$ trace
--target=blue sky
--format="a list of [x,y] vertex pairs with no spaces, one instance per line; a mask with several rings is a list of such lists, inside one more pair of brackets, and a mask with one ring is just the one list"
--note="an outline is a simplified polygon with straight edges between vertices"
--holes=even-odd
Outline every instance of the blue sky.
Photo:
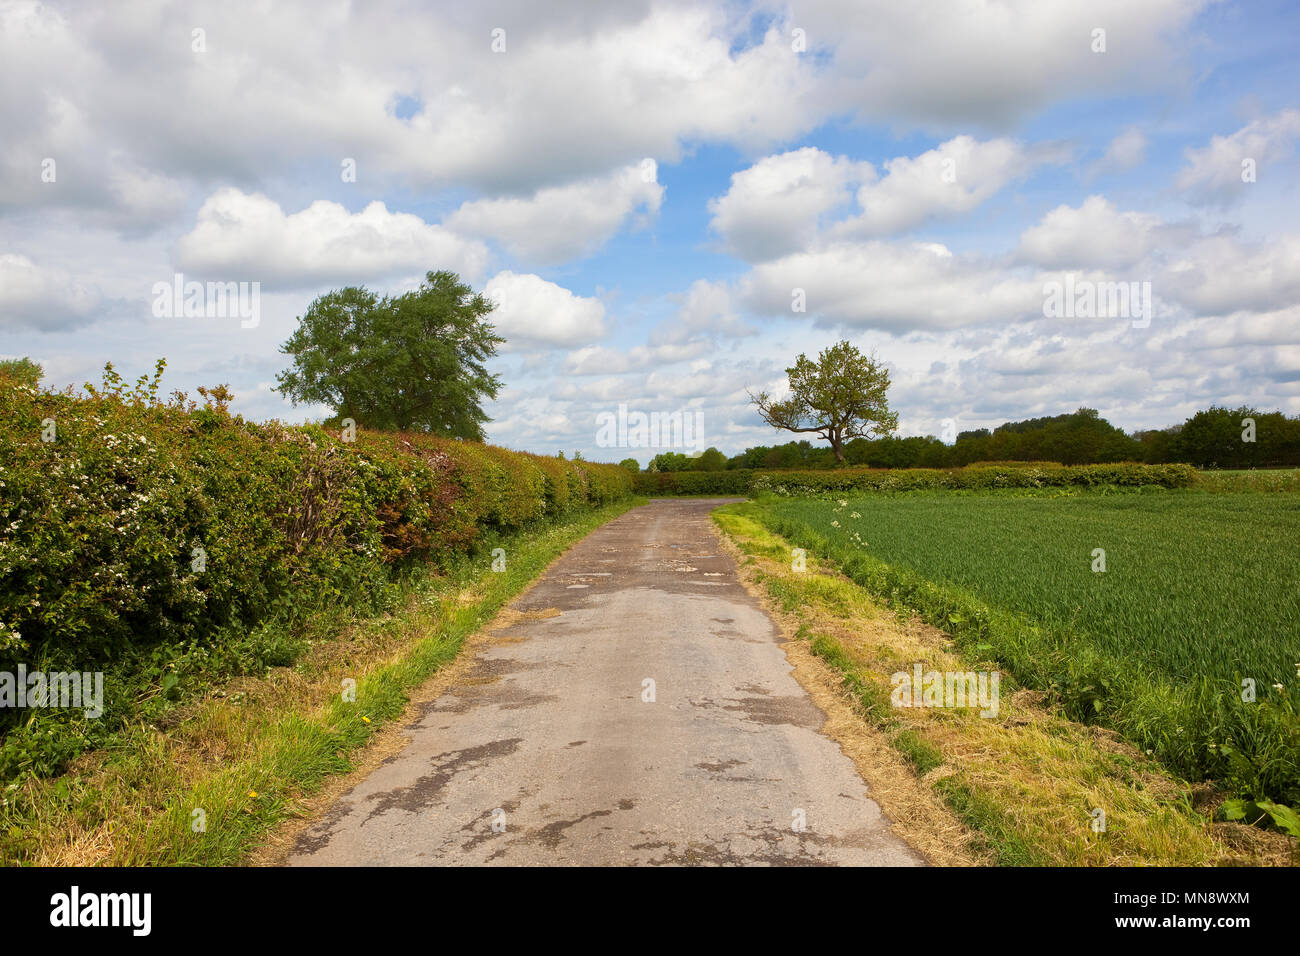
[[[473,5],[280,3],[257,22],[220,4],[162,2],[106,11],[75,4],[0,3],[0,355],[36,358],[55,387],[97,379],[106,360],[132,378],[166,356],[168,389],[228,382],[244,415],[295,421],[323,417],[326,409],[290,406],[273,389],[282,343],[313,296],[350,283],[400,292],[430,269],[451,268],[501,303],[495,320],[509,342],[494,365],[507,386],[490,408],[489,440],[514,448],[644,460],[660,450],[598,447],[596,416],[618,409],[701,412],[705,443],[729,452],[785,440],[755,417],[746,390],[780,391],[791,360],[846,337],[890,366],[901,434],[937,434],[1092,406],[1126,429],[1171,425],[1212,402],[1300,412],[1300,235],[1296,228],[1300,8],[1288,3],[1096,2],[881,3],[536,5],[498,1]],[[151,288],[179,273],[194,281],[259,283],[258,319],[154,316]],[[1068,275],[1081,283],[1149,282],[1155,307],[1147,324],[1116,313],[1067,320],[1044,315],[1045,284]],[[793,289],[804,289],[807,312],[791,312]]]

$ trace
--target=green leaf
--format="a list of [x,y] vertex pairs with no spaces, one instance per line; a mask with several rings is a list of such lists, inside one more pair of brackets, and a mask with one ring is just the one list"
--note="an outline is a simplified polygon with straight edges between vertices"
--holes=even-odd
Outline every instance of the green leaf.
[[1261,799],[1255,802],[1257,806],[1268,814],[1278,829],[1293,837],[1300,838],[1300,814],[1293,809],[1284,805]]
[[1255,825],[1269,825],[1291,836],[1300,837],[1300,815],[1293,808],[1264,799],[1253,800],[1242,798],[1234,798],[1224,802],[1219,811],[1222,818],[1228,821],[1240,821]]
[[1245,819],[1248,811],[1248,807],[1254,807],[1252,802],[1242,799],[1229,799],[1222,804],[1219,810],[1220,816],[1227,821],[1239,821]]

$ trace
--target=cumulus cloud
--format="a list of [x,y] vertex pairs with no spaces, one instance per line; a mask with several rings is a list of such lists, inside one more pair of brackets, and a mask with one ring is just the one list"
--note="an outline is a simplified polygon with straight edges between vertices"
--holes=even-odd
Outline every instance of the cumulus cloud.
[[[1024,177],[1043,162],[1059,158],[1059,150],[1051,145],[1029,148],[1008,139],[980,141],[963,134],[915,157],[896,157],[885,162],[882,176],[870,162],[832,156],[814,146],[767,157],[733,176],[727,193],[709,202],[712,229],[721,236],[727,249],[749,262],[764,262],[808,248],[823,236],[845,239],[885,236],[904,232],[932,219],[969,213],[1014,180]],[[858,213],[831,222],[850,202],[850,190],[855,184]]]
[[200,208],[194,228],[178,241],[178,260],[182,270],[261,282],[269,288],[299,288],[325,283],[344,284],[426,272],[431,269],[450,269],[473,281],[483,273],[488,253],[481,242],[465,239],[440,226],[428,224],[414,214],[390,212],[383,202],[372,202],[355,215],[340,204],[320,199],[299,212],[286,214],[276,202],[262,194],[246,194],[232,187],[214,193]]
[[1037,264],[1050,268],[1129,267],[1143,259],[1155,246],[1163,224],[1159,217],[1136,212],[1120,212],[1110,201],[1099,195],[1093,195],[1077,208],[1062,205],[1048,212],[1039,223],[1021,234],[1020,255]]
[[[750,44],[736,42],[750,27],[724,10],[673,2],[627,4],[596,10],[590,4],[502,2],[457,7],[381,8],[363,4],[283,3],[260,16],[254,31],[240,12],[216,0],[115,10],[60,4],[4,4],[0,34],[0,168],[30,180],[32,164],[53,147],[60,160],[102,170],[106,155],[117,152],[136,166],[205,186],[234,182],[251,191],[327,157],[358,159],[358,181],[373,190],[455,184],[490,193],[518,193],[602,175],[647,156],[676,160],[694,142],[724,142],[755,150],[812,129],[828,112],[819,102],[816,64],[791,52],[788,36],[774,28]],[[42,204],[50,194],[28,189],[2,199]],[[191,32],[199,24],[205,32],[203,51],[192,49]],[[492,52],[493,29],[504,29],[505,52]],[[415,104],[399,116],[395,102]]]
[[[867,118],[942,128],[977,124],[989,129],[1005,128],[1059,100],[1110,94],[1131,95],[1138,90],[1181,90],[1191,75],[1190,54],[1181,37],[1207,0],[1096,0],[1087,4],[1044,3],[1039,0],[1002,0],[946,5],[940,17],[928,5],[879,0],[845,3],[840,0],[804,0],[796,6],[797,25],[806,29],[810,40],[831,50],[834,71],[828,79],[837,100]],[[1093,31],[1100,26],[1106,30],[1106,53],[1093,52]]]
[[88,287],[67,272],[41,267],[26,256],[10,253],[0,254],[0,325],[8,327],[28,327],[43,331],[54,331],[86,324],[105,300],[99,291]]
[[1231,236],[1218,235],[1201,238],[1182,255],[1171,260],[1159,280],[1159,294],[1182,303],[1203,316],[1215,316],[1238,312],[1269,312],[1300,304],[1300,235],[1285,235],[1265,244],[1244,243]]
[[732,289],[726,281],[700,280],[694,282],[684,294],[668,297],[680,303],[675,317],[656,325],[650,336],[650,345],[681,345],[718,337],[739,338],[755,334],[755,329],[744,320]]
[[874,241],[855,243],[838,243],[757,266],[743,282],[743,296],[750,307],[767,314],[802,317],[793,312],[796,290],[803,292],[808,318],[897,332],[948,329],[984,322],[1001,323],[1042,312],[1042,282],[989,266],[978,260],[955,256],[944,244]]
[[605,307],[598,299],[576,296],[569,290],[535,275],[502,271],[488,281],[483,294],[498,304],[489,319],[507,341],[506,350],[511,349],[511,343],[528,343],[550,346],[572,346],[589,343],[603,336]]
[[[14,3],[0,7],[0,171],[0,204],[46,204],[78,195],[72,176],[60,193],[37,188],[32,163],[53,154],[85,183],[101,181],[110,160],[206,191],[229,183],[254,192],[327,157],[358,159],[360,180],[371,190],[452,185],[515,195],[601,176],[647,156],[676,161],[697,143],[723,143],[754,152],[798,137],[845,111],[903,126],[1000,126],[1061,99],[1167,88],[1182,79],[1179,38],[1203,0],[1101,0],[1086,7],[1013,0],[964,5],[936,18],[924,9],[883,0],[848,5],[830,0],[747,10],[664,0],[605,6],[501,2],[415,11],[358,4],[281,3],[250,31],[239,10],[214,0],[113,10],[56,3]],[[1093,54],[1091,31],[1100,22],[1109,30],[1110,52]],[[792,51],[791,32],[803,28],[812,47],[806,55]],[[505,28],[505,52],[492,52],[492,29]],[[206,31],[203,51],[192,49],[191,32],[200,23]]]
[[732,175],[728,193],[709,201],[712,229],[721,236],[728,250],[751,262],[769,260],[805,247],[817,237],[823,217],[850,200],[849,187],[854,183],[875,179],[875,170],[871,164],[833,156],[815,147],[805,148],[764,158],[748,168]]
[[885,163],[885,174],[877,181],[859,187],[856,197],[862,213],[835,226],[834,233],[839,236],[883,236],[902,232],[936,217],[959,215],[973,210],[1014,180],[1024,176],[1052,153],[1046,147],[1030,151],[1012,140],[998,139],[982,142],[964,134],[916,157],[897,157]]
[[1287,109],[1273,116],[1257,120],[1228,136],[1214,136],[1206,147],[1188,150],[1186,154],[1187,164],[1177,177],[1176,184],[1192,202],[1208,204],[1223,204],[1240,197],[1249,184],[1243,180],[1243,163],[1252,162],[1257,176],[1264,167],[1286,159],[1293,153],[1296,140],[1300,137],[1300,110]]
[[183,210],[188,194],[184,184],[178,180],[154,171],[119,162],[110,167],[106,181],[116,214],[111,222],[129,230],[154,227],[176,216]]
[[512,253],[528,261],[546,265],[569,261],[590,255],[613,236],[627,220],[642,212],[644,220],[658,211],[665,190],[657,181],[657,166],[651,158],[604,176],[559,187],[544,188],[525,198],[499,198],[467,202],[444,220],[444,225],[459,233],[497,240]]
[[565,362],[565,373],[573,375],[609,375],[660,367],[700,357],[711,350],[707,342],[698,341],[686,343],[637,346],[617,349],[598,346],[589,346],[570,353]]

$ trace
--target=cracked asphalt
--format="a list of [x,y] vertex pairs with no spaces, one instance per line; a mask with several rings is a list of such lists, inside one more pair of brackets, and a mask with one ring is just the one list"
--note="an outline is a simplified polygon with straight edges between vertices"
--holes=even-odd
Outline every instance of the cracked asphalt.
[[603,526],[574,546],[498,619],[464,677],[431,703],[404,729],[410,742],[349,791],[297,839],[289,865],[919,865],[922,859],[892,832],[847,755],[819,731],[825,716],[790,673],[778,628],[741,584],[707,514],[724,500],[656,500]]

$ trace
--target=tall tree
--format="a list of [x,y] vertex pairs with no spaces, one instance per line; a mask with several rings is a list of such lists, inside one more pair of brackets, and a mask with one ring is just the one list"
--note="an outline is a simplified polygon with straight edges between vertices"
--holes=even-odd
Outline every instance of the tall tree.
[[1188,418],[1171,441],[1170,453],[1178,460],[1186,461],[1200,467],[1234,468],[1255,466],[1260,455],[1259,437],[1256,433],[1252,441],[1246,441],[1246,419],[1258,422],[1268,417],[1257,410],[1244,406],[1234,410],[1219,406],[1212,406]]
[[889,410],[886,394],[890,383],[888,370],[847,341],[842,341],[820,352],[815,362],[800,353],[793,366],[786,369],[790,390],[787,399],[777,401],[765,391],[749,397],[764,421],[776,428],[798,433],[815,433],[829,442],[837,463],[845,463],[844,445],[851,439],[881,437],[897,429],[897,414]]
[[299,327],[280,350],[293,357],[293,367],[279,374],[277,389],[297,404],[319,403],[331,406],[339,418],[352,418],[360,425],[370,428],[427,431],[450,437],[483,441],[483,424],[489,420],[480,403],[497,395],[500,379],[488,372],[484,364],[504,341],[486,319],[495,305],[449,271],[429,272],[419,289],[398,296],[381,298],[363,287],[348,287],[319,296],[301,318]]
[[22,385],[37,386],[43,374],[43,367],[28,358],[24,357],[19,359],[0,360],[0,381],[7,381]]
[[700,471],[719,471],[725,469],[727,458],[715,447],[710,447],[693,460],[693,470]]

